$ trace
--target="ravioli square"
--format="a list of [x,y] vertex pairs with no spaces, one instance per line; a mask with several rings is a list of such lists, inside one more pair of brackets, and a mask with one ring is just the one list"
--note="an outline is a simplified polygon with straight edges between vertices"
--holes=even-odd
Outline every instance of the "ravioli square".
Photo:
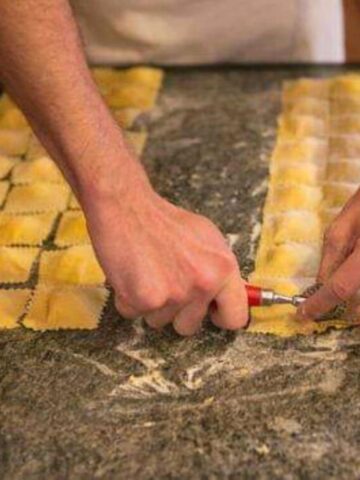
[[342,116],[332,117],[330,129],[331,135],[339,135],[356,134],[360,134],[360,115],[340,115]]
[[13,283],[26,282],[29,278],[31,271],[33,265],[39,252],[39,248],[31,247],[14,247],[0,246],[0,283]]
[[312,79],[305,78],[293,81],[288,81],[284,82],[283,91],[283,101],[286,102],[290,100],[296,100],[300,101],[300,97],[310,97],[322,99],[328,99],[330,91],[330,81],[321,79]]
[[320,259],[320,252],[317,246],[303,244],[284,243],[269,248],[265,254],[256,265],[256,273],[261,276],[274,278],[289,277],[313,277],[316,275]]
[[8,175],[14,167],[19,161],[19,159],[15,157],[11,157],[2,155],[0,155],[0,179],[2,179]]
[[40,245],[48,236],[55,221],[56,214],[52,213],[47,213],[28,215],[17,215],[2,213],[0,213],[0,245]]
[[360,135],[339,135],[330,137],[329,142],[330,159],[349,158],[360,158]]
[[56,235],[55,240],[56,245],[61,247],[65,246],[69,246],[79,244],[89,244],[90,240],[86,224],[86,220],[84,214],[80,211],[66,211],[63,215],[60,221]]
[[354,195],[358,188],[358,184],[349,185],[351,184],[329,183],[323,186],[324,195],[323,204],[323,208],[330,208],[343,207],[352,196]]
[[295,163],[311,163],[320,165],[325,163],[328,155],[328,142],[324,139],[312,138],[308,137],[308,138],[291,142],[278,141],[272,156],[272,164],[289,165]]
[[310,97],[304,97],[299,101],[290,101],[286,102],[283,106],[283,110],[285,114],[298,115],[303,115],[316,117],[325,120],[329,118],[330,111],[330,107],[329,102],[323,99],[314,98]]
[[266,205],[266,212],[276,213],[288,210],[317,210],[321,204],[322,196],[322,191],[320,187],[312,187],[304,185],[288,185],[280,186],[274,186],[269,189],[269,193]]
[[25,130],[11,129],[0,129],[0,154],[10,156],[20,156],[24,155],[28,147],[30,135],[30,132]]
[[331,115],[334,117],[340,115],[360,115],[360,95],[355,96],[337,98],[335,102],[334,100],[331,105]]
[[25,129],[29,130],[30,127],[25,117],[21,111],[17,108],[8,108],[2,113],[0,113],[0,129]]
[[291,242],[313,244],[319,244],[321,241],[323,232],[322,225],[319,215],[313,212],[293,211],[291,212],[285,212],[272,218],[265,220],[263,227],[262,236],[268,238],[269,245],[273,244],[276,245]]
[[127,83],[118,85],[114,85],[104,96],[105,101],[109,107],[113,109],[128,108],[136,108],[142,110],[148,110],[154,107],[158,92],[157,89],[137,84]]
[[48,330],[70,329],[74,330],[78,329],[91,330],[98,327],[109,293],[105,287],[78,287],[38,284],[27,313],[22,323],[26,327],[35,330],[43,331]]
[[91,245],[75,245],[62,250],[43,252],[40,261],[39,279],[46,283],[69,284],[97,285],[105,282],[105,276],[98,262]]
[[329,162],[327,166],[327,170],[326,175],[328,181],[334,181],[355,183],[360,184],[360,161],[350,160],[343,159],[335,162]]
[[325,137],[328,133],[327,122],[313,116],[305,115],[298,115],[284,114],[278,118],[278,135],[284,140],[294,140],[306,137]]
[[145,147],[146,142],[147,138],[147,133],[143,131],[139,132],[128,131],[124,131],[124,135],[126,140],[130,145],[136,154],[136,155],[141,156],[142,153]]
[[345,96],[353,96],[360,95],[360,76],[356,74],[348,74],[336,77],[332,80],[331,85],[331,97],[336,99],[337,98]]
[[7,199],[4,210],[7,212],[16,213],[37,213],[55,211],[62,211],[66,209],[69,200],[70,190],[68,186],[64,185],[38,182],[28,185],[15,185],[10,192]]
[[301,185],[316,186],[323,180],[324,176],[324,169],[318,168],[320,166],[309,163],[300,163],[289,166],[278,166],[274,168],[271,172],[271,180],[273,184],[292,185]]
[[48,155],[47,151],[46,150],[41,143],[33,133],[29,139],[29,143],[28,148],[26,154],[26,160],[32,160],[36,159],[40,157],[47,157]]
[[30,298],[30,289],[0,289],[0,329],[12,329],[20,327],[19,320],[23,315],[25,313],[25,309]]
[[53,160],[47,156],[43,156],[41,157],[37,157],[32,160],[23,161],[17,164],[12,173],[12,180],[14,184],[21,184],[42,182],[57,183],[65,183],[63,175]]

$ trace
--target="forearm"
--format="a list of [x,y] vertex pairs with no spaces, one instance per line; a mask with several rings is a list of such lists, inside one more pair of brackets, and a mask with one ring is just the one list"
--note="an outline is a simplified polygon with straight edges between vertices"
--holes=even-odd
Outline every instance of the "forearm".
[[74,189],[80,197],[83,190],[101,185],[106,189],[107,177],[112,186],[116,181],[120,188],[122,179],[129,179],[129,171],[141,170],[140,165],[127,150],[124,144],[120,130],[116,125],[97,91],[87,67],[78,32],[68,0],[0,0],[0,78],[13,98],[23,110],[35,132],[57,162]]

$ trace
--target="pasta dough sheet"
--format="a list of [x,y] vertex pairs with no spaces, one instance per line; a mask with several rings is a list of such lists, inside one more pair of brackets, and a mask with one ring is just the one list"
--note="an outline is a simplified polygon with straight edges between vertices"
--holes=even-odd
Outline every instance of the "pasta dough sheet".
[[30,289],[0,289],[0,329],[12,329],[17,328],[20,326],[19,322],[20,318],[24,315],[26,306],[30,298]]
[[[277,142],[271,159],[269,188],[264,210],[263,226],[255,264],[255,270],[250,277],[250,282],[290,295],[298,294],[315,282],[320,260],[323,234],[328,225],[334,220],[344,205],[359,187],[360,175],[360,76],[355,74],[326,79],[302,79],[285,83],[283,91],[283,114],[279,117]],[[360,307],[353,302],[343,317],[329,321],[316,322],[310,321],[300,322],[296,320],[294,306],[284,305],[253,309],[249,332],[270,333],[283,336],[321,332],[330,327],[341,328],[360,323]]]
[[75,287],[39,284],[35,291],[27,314],[22,323],[25,327],[37,330],[83,329],[91,330],[97,328],[109,293],[105,287]]

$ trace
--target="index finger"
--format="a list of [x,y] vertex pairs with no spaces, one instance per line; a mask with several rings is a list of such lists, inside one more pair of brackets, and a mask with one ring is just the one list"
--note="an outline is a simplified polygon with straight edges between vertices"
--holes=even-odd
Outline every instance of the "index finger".
[[360,247],[359,243],[354,250],[333,274],[316,293],[307,299],[299,308],[297,314],[300,319],[316,319],[333,308],[340,303],[349,299],[354,296],[360,287]]
[[232,275],[229,280],[214,299],[215,307],[210,309],[210,315],[213,323],[218,327],[231,330],[235,330],[246,326],[248,322],[249,313],[247,295],[245,287],[245,283],[241,276],[239,271],[238,271]]

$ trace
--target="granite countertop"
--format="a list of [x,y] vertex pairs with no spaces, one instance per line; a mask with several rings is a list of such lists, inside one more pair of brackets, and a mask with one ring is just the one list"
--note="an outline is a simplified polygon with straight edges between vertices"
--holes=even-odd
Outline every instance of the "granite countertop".
[[[0,333],[0,480],[35,479],[239,479],[358,479],[360,475],[360,329],[287,339],[241,332],[237,334],[220,331],[207,324],[201,334],[191,339],[178,338],[170,329],[161,334],[149,330],[140,323],[121,320],[110,305],[100,329],[93,332],[55,332],[36,333],[22,329]],[[329,75],[340,70],[333,68],[278,68],[234,68],[169,70],[158,106],[151,117],[151,138],[145,155],[147,168],[158,190],[174,202],[207,215],[235,240],[235,249],[244,272],[251,271],[262,204],[266,191],[268,158],[274,139],[281,80],[304,75]]]

